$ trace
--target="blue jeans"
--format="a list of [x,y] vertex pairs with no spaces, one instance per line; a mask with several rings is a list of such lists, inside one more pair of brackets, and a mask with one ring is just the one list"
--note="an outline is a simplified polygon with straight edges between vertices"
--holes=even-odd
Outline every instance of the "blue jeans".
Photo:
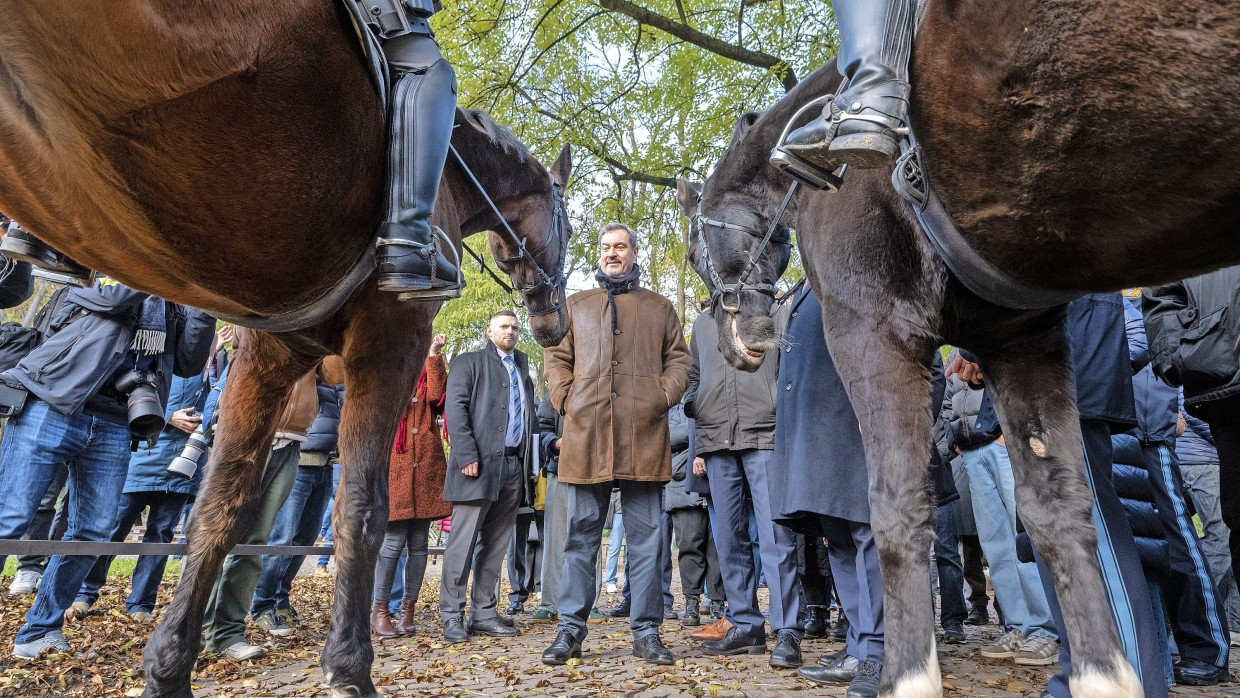
[[[67,417],[31,395],[25,410],[7,426],[0,452],[0,538],[19,538],[29,525],[58,467],[68,466],[68,525],[64,540],[108,541],[111,537],[129,463],[131,437],[127,426],[86,415]],[[17,643],[31,642],[63,626],[63,611],[72,604],[97,556],[56,556],[51,558],[35,599],[17,636]]]
[[[143,543],[169,543],[186,502],[189,498],[189,494],[155,491],[123,493],[118,509],[116,527],[110,540],[123,542],[143,511],[149,507]],[[132,577],[132,588],[126,603],[126,613],[152,612],[156,603],[159,585],[162,580],[168,555],[143,555],[138,558]],[[99,597],[99,590],[106,581],[113,556],[100,556],[88,574],[77,595],[77,600],[93,605]]]
[[[335,463],[332,468],[331,495],[325,507],[320,534],[323,538],[326,545],[331,545],[333,541],[333,534],[331,518],[334,505],[335,493],[338,489],[341,476],[341,464]],[[317,567],[326,568],[329,560],[330,555],[321,555],[318,560]]]
[[617,512],[613,517],[610,528],[609,544],[605,567],[604,580],[606,584],[618,584],[618,571],[620,553],[623,543],[625,532],[622,514]]
[[[743,632],[755,637],[764,637],[765,619],[758,604],[757,593],[760,568],[764,568],[769,594],[770,626],[777,631],[788,630],[801,639],[804,629],[796,622],[800,606],[795,534],[788,528],[773,522],[767,474],[774,456],[774,451],[752,449],[740,451],[721,451],[704,454],[710,494],[708,509],[728,604],[727,616],[729,621]],[[753,557],[754,549],[749,531],[750,508],[746,503],[745,490],[750,491],[762,552],[756,565]]]
[[[277,514],[268,544],[302,546],[313,544],[319,532],[327,502],[331,494],[328,490],[331,480],[331,470],[325,466],[299,466],[292,490]],[[255,619],[267,610],[290,607],[288,599],[293,581],[305,560],[305,556],[281,555],[262,555],[262,569],[252,602],[251,617]]]
[[996,441],[980,447],[966,450],[960,455],[969,473],[971,496],[980,543],[989,566],[991,582],[1003,613],[1006,629],[1017,629],[1026,637],[1040,635],[1058,639],[1036,565],[1019,561],[1016,552],[1016,510],[1013,471],[1005,445]]
[[938,575],[940,598],[940,624],[945,627],[947,623],[952,621],[963,623],[967,615],[964,596],[964,575],[958,540],[956,507],[958,502],[954,501],[938,507],[936,522],[936,540],[933,548]]

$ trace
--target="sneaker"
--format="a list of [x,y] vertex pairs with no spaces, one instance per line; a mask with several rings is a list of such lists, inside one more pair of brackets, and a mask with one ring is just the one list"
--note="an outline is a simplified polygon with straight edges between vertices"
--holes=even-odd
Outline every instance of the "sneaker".
[[85,601],[76,601],[71,604],[69,608],[64,611],[64,620],[69,621],[85,616],[92,609],[93,604]]
[[283,621],[288,625],[293,625],[303,623],[305,619],[290,605],[276,608],[275,612],[277,617]]
[[40,638],[27,643],[15,643],[13,657],[30,660],[35,659],[43,652],[49,650],[56,650],[69,652],[73,649],[60,631],[54,630]]
[[[543,608],[539,608],[530,618],[531,621],[537,623],[550,623],[558,620],[558,614],[554,613],[547,609]],[[590,617],[594,617],[592,613]]]
[[9,588],[10,595],[25,595],[35,593],[41,579],[42,574],[38,569],[32,568],[26,569],[19,569],[16,574],[14,579]]
[[597,607],[593,607],[586,622],[595,624],[604,622],[607,618]]
[[287,637],[293,634],[293,629],[284,622],[276,613],[274,609],[268,609],[260,614],[254,623],[260,628],[266,630],[268,634],[277,637]]
[[145,611],[138,611],[130,614],[130,618],[135,621],[142,622],[150,622],[154,619],[152,613]]
[[945,644],[959,644],[966,641],[966,636],[963,625],[960,621],[955,620],[951,620],[943,623],[944,637]]
[[1018,629],[1012,629],[1000,637],[995,643],[982,646],[979,651],[982,657],[994,659],[1004,659],[1014,657],[1024,641],[1022,634]]
[[1014,656],[1014,661],[1016,665],[1037,666],[1051,665],[1057,662],[1060,651],[1059,643],[1047,636],[1032,636],[1023,642]]
[[222,654],[228,658],[240,661],[245,661],[261,657],[265,654],[265,650],[261,647],[249,644],[244,641],[239,641],[225,648]]
[[328,577],[332,576],[327,567],[316,567],[314,574],[314,576],[319,577]]
[[618,589],[617,585],[614,583],[608,583],[606,586],[607,593],[617,593]]

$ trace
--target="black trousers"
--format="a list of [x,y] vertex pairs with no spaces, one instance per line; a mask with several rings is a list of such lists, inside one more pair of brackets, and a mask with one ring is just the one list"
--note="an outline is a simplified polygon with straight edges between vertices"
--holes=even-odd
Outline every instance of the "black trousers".
[[832,593],[833,579],[825,540],[820,536],[798,535],[798,571],[801,575],[801,584],[806,606],[818,606],[827,607],[832,605]]
[[711,532],[708,511],[704,507],[673,510],[670,514],[678,546],[678,562],[682,584],[682,591],[685,596],[700,596],[705,592],[712,601],[724,601],[724,591],[717,553]]
[[1240,568],[1240,485],[1240,395],[1203,403],[1196,408],[1197,413],[1209,424],[1219,456],[1220,474],[1220,499],[1223,520],[1230,531],[1229,547],[1231,551],[1233,576]]
[[[541,545],[544,538],[544,511],[533,511],[517,514],[514,535],[508,549],[508,574],[512,592],[508,595],[510,603],[526,603],[531,592],[538,591],[537,587],[541,578]],[[531,524],[535,526],[536,538],[530,539]]]
[[969,588],[969,599],[970,606],[978,606],[985,609],[989,601],[984,565],[984,558],[978,535],[960,535],[959,539],[962,552],[962,561],[965,580]]

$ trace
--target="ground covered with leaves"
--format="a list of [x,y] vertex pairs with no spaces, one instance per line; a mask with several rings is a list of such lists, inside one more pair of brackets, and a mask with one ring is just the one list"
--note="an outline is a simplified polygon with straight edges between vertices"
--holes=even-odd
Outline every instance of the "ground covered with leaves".
[[[679,621],[666,621],[661,635],[679,659],[674,667],[654,667],[632,657],[627,620],[610,620],[591,626],[582,660],[560,668],[541,665],[538,655],[554,638],[554,625],[529,623],[528,614],[516,616],[522,635],[514,639],[477,638],[463,645],[446,645],[439,636],[437,602],[438,566],[432,563],[417,611],[418,634],[376,643],[375,681],[384,694],[412,696],[676,696],[784,696],[796,692],[814,695],[843,696],[844,688],[819,687],[798,678],[793,671],[770,669],[765,656],[711,657],[700,654]],[[0,696],[135,697],[142,692],[141,653],[154,625],[130,620],[123,612],[128,580],[114,575],[92,614],[67,624],[64,632],[75,650],[71,653],[51,653],[32,663],[10,659],[11,642],[32,597],[11,597],[0,592]],[[273,638],[251,627],[249,641],[266,647],[267,656],[251,662],[237,662],[203,654],[199,659],[192,685],[198,696],[326,696],[318,663],[328,624],[334,578],[307,576],[296,580],[292,602],[304,619],[291,638]],[[1000,634],[996,625],[970,629],[966,645],[939,645],[946,696],[1039,696],[1054,668],[1028,668],[978,657],[977,647]],[[1210,689],[1173,688],[1176,697],[1240,696],[1240,684]],[[807,664],[843,646],[825,639],[805,641],[804,648]],[[170,582],[160,591],[161,610],[172,594]],[[619,602],[618,594],[603,597],[602,604]],[[1240,671],[1240,662],[1233,661],[1233,671]]]

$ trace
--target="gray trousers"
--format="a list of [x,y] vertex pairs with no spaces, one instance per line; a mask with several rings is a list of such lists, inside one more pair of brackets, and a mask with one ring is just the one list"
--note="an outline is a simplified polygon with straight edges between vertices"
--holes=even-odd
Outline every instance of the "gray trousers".
[[570,632],[579,642],[587,636],[587,620],[597,598],[598,568],[601,537],[613,487],[619,487],[623,504],[622,515],[626,533],[627,564],[626,573],[632,592],[630,624],[634,639],[657,633],[663,618],[662,577],[662,497],[664,483],[620,480],[589,485],[560,484],[567,490],[566,502],[568,522],[559,598],[560,619],[557,630]]
[[558,614],[558,604],[560,588],[560,577],[563,567],[564,551],[567,533],[566,486],[561,486],[556,475],[548,472],[545,498],[543,556],[541,575],[541,597],[539,609]]
[[1232,563],[1229,545],[1229,530],[1223,521],[1220,497],[1219,462],[1197,463],[1180,462],[1179,467],[1185,489],[1201,520],[1204,532],[1201,542],[1210,570],[1222,599],[1229,626],[1240,631],[1240,592],[1232,572]]
[[470,571],[474,571],[474,582],[470,595],[470,618],[476,622],[497,616],[498,586],[504,558],[514,531],[516,515],[521,503],[523,488],[520,456],[504,456],[505,482],[497,501],[458,502],[453,504],[451,533],[444,552],[440,593],[440,611],[442,620],[463,616]]

